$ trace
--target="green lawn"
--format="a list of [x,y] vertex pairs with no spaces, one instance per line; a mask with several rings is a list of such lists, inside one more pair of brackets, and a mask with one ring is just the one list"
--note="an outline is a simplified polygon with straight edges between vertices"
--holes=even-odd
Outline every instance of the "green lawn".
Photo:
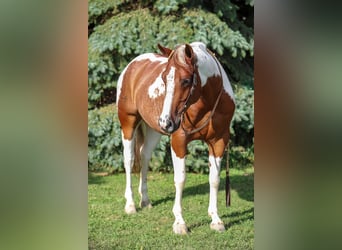
[[[148,179],[149,196],[153,205],[153,209],[137,209],[137,214],[127,216],[124,211],[125,201],[124,195],[125,183],[125,174],[103,177],[90,174],[88,182],[88,234],[89,249],[242,249],[253,249],[254,239],[254,168],[244,169],[245,170],[230,169],[232,191],[231,207],[225,208],[225,193],[224,189],[225,179],[225,172],[221,170],[221,179],[218,204],[219,214],[225,225],[227,230],[221,233],[210,230],[209,225],[211,221],[207,214],[209,195],[208,175],[196,174],[187,174],[187,180],[183,196],[183,216],[190,231],[189,235],[184,236],[174,235],[172,231],[172,226],[174,219],[172,211],[174,196],[173,174],[165,174],[149,172]],[[133,175],[133,183],[136,205],[138,204],[139,196],[137,191],[138,185],[138,175]]]

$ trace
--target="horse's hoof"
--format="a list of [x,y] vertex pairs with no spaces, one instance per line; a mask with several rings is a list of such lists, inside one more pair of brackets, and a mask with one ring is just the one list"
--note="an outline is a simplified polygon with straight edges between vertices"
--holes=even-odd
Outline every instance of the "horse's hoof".
[[150,201],[148,200],[146,201],[141,201],[140,204],[141,209],[142,208],[146,207],[150,209],[152,208],[152,205]]
[[219,222],[217,223],[211,223],[210,226],[211,229],[216,231],[221,232],[225,231],[225,228],[223,222]]
[[177,223],[173,224],[173,230],[175,234],[184,235],[188,234],[188,229],[186,225],[184,224],[177,224],[179,223],[175,224]]
[[126,214],[135,214],[136,213],[136,209],[134,204],[129,204],[131,205],[127,205],[125,206],[125,210]]

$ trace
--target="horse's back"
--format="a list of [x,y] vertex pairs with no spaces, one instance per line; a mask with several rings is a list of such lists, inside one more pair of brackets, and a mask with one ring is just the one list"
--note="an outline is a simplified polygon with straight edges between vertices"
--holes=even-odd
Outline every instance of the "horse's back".
[[138,81],[141,82],[143,81],[143,78],[147,77],[147,73],[155,68],[156,65],[163,64],[167,63],[167,58],[157,54],[153,53],[147,53],[139,56],[133,59],[124,69],[120,75],[117,84],[117,100],[121,100],[120,99],[121,92],[123,87],[127,87],[127,85],[134,85],[128,87],[134,87]]
[[126,67],[120,75],[117,86],[117,104],[119,112],[139,115],[152,127],[158,129],[156,122],[159,114],[155,108],[161,101],[164,88],[162,86],[161,74],[167,63],[167,57],[152,53],[147,53],[139,56],[132,60]]

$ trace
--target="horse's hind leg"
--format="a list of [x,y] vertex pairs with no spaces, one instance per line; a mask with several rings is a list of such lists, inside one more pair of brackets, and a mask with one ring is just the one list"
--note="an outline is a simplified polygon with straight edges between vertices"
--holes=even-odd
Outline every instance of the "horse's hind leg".
[[141,125],[142,126],[142,130],[144,134],[144,141],[140,152],[141,158],[141,169],[140,176],[139,193],[141,198],[140,203],[140,207],[147,207],[151,208],[152,206],[148,196],[147,187],[147,175],[149,162],[151,158],[153,150],[159,141],[161,137],[161,134],[160,134],[153,130],[153,129],[143,122]]
[[124,151],[123,153],[124,155],[124,163],[126,175],[126,183],[125,196],[126,200],[125,211],[128,214],[136,213],[136,210],[133,198],[133,194],[131,180],[131,174],[134,162],[134,138],[130,139],[124,139],[124,135],[122,139]]
[[[122,140],[123,146],[124,164],[126,175],[126,183],[125,196],[126,200],[125,211],[127,214],[131,214],[136,213],[136,210],[133,198],[133,193],[132,189],[131,176],[132,169],[134,164],[135,152],[134,148],[135,144],[134,132],[137,122],[136,116],[123,116],[119,114],[119,120],[120,118],[122,129]],[[126,122],[124,123],[122,121]]]

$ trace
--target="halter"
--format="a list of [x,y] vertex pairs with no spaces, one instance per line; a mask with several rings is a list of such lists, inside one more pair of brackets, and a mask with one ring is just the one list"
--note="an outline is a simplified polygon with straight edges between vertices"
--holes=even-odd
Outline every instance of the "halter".
[[191,95],[192,96],[195,89],[197,85],[197,77],[196,73],[194,73],[193,78],[191,89],[190,88],[189,94],[186,99],[184,104],[183,107],[180,112],[177,112],[177,115],[181,114],[181,116],[183,116],[188,106]]
[[[195,133],[201,130],[206,126],[207,126],[209,122],[213,116],[217,107],[221,96],[223,92],[223,79],[222,81],[222,87],[214,105],[214,106],[209,116],[201,126],[197,128],[190,131],[187,131],[184,127],[183,125],[184,121],[184,116],[187,106],[189,100],[193,92],[196,85],[197,85],[197,80],[194,84],[194,80],[192,86],[192,87],[189,94],[187,98],[184,106],[181,112],[181,126],[186,135],[190,135]],[[214,53],[208,49],[207,50],[211,55],[214,59],[219,69],[221,78],[222,80],[222,75],[221,68],[216,57]],[[194,75],[194,79],[196,79],[196,72]]]
[[[183,107],[180,112],[177,112],[177,117],[180,113],[182,119],[183,116],[185,112],[188,107],[189,102],[191,97],[192,96],[195,89],[197,85],[197,76],[194,70],[194,71],[191,88],[183,106]],[[175,51],[180,45],[178,45],[170,54],[168,58],[169,61],[171,57],[172,57]],[[198,69],[197,68],[196,65],[193,65],[194,69]]]

